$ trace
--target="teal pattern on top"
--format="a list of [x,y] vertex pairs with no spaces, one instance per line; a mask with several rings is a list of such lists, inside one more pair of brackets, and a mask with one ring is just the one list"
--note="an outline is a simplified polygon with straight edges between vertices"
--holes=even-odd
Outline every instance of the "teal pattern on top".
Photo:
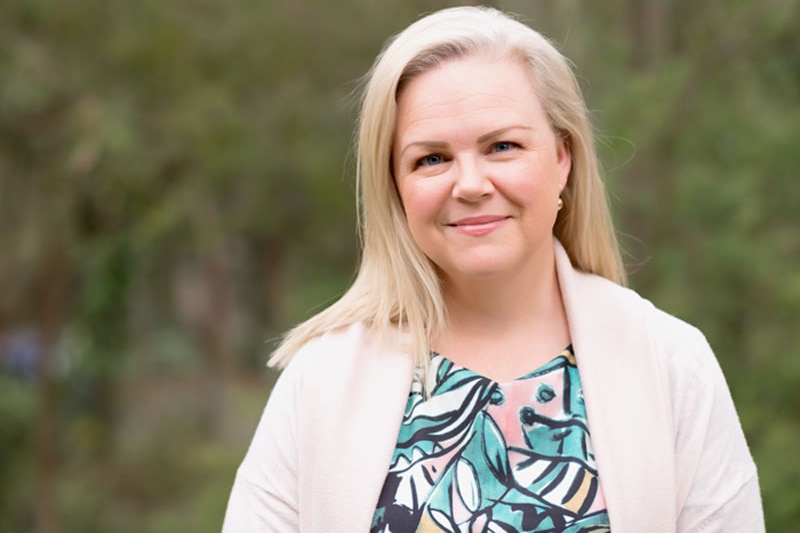
[[420,374],[414,380],[390,467],[373,520],[371,531],[375,533],[446,532],[544,532],[593,533],[610,532],[609,521],[591,447],[581,384],[571,345],[550,362],[518,379],[508,382],[496,382],[458,365],[435,352],[431,360],[431,398],[424,400]]

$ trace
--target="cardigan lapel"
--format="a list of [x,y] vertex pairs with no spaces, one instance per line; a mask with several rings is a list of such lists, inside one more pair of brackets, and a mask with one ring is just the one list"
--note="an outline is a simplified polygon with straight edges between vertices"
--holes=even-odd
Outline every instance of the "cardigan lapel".
[[348,533],[369,530],[390,464],[412,379],[413,362],[407,350],[402,349],[401,335],[387,334],[381,343],[361,325],[356,325],[351,349],[356,356],[347,358],[346,368],[341,367],[341,358],[336,357],[339,367],[331,367],[327,370],[332,373],[322,378],[331,384],[338,384],[337,390],[329,390],[325,396],[331,400],[322,410],[331,417],[319,422],[330,436],[330,442],[318,449],[311,487],[314,497],[311,503],[314,519],[308,530],[335,533]]
[[648,318],[653,307],[634,293],[597,276],[580,273],[573,268],[566,252],[559,242],[555,240],[558,277],[584,392],[588,420],[595,457],[611,523],[613,533],[673,532],[675,528],[674,452],[672,423],[667,383],[668,371],[664,363],[654,352]]

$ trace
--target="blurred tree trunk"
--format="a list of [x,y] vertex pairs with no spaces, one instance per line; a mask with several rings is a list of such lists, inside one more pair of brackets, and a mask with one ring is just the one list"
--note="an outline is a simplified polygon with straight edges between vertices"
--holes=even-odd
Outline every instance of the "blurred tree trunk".
[[263,305],[266,310],[266,320],[270,323],[275,323],[279,320],[277,310],[283,297],[284,287],[284,275],[287,254],[285,239],[280,236],[273,236],[264,240],[258,240],[263,256],[263,274],[264,300]]
[[233,376],[233,338],[232,334],[234,297],[232,288],[230,259],[224,247],[220,247],[205,259],[204,272],[204,283],[208,298],[209,308],[200,330],[200,334],[207,351],[208,370],[206,376],[208,422],[211,430],[216,435],[227,434],[225,417],[227,397],[227,387]]
[[628,0],[628,7],[631,60],[631,65],[634,71],[642,71],[657,66],[660,62],[663,52],[663,41],[665,25],[664,0]]
[[203,368],[199,378],[203,391],[201,400],[201,422],[205,430],[214,435],[226,434],[225,421],[226,388],[235,374],[233,326],[234,312],[234,298],[231,274],[231,259],[226,246],[220,245],[198,258],[181,263],[176,268],[173,286],[179,321],[188,329],[195,340],[203,362]]
[[59,465],[58,449],[59,389],[57,370],[57,344],[64,321],[72,274],[72,265],[67,253],[62,248],[51,248],[40,263],[40,269],[34,283],[34,307],[36,326],[41,336],[41,350],[37,363],[37,390],[38,406],[35,427],[35,452],[36,475],[35,526],[37,533],[55,533],[61,530],[57,499],[57,484]]
[[691,26],[690,21],[692,20],[691,3],[687,0],[671,0],[668,5],[669,15],[669,32],[665,40],[665,45],[669,53],[675,55],[681,54],[686,52],[689,41],[689,32],[688,30]]

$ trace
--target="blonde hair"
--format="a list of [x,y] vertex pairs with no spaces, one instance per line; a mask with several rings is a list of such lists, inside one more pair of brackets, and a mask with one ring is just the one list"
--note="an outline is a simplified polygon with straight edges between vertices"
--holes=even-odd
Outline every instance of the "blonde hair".
[[520,59],[528,69],[554,129],[570,146],[573,167],[562,195],[564,205],[554,225],[554,234],[564,246],[574,266],[580,270],[600,275],[618,283],[625,283],[625,275],[596,158],[592,129],[578,83],[567,61],[544,36],[502,12],[487,7],[458,7],[439,11],[420,19],[388,42],[367,76],[362,98],[358,137],[357,190],[360,206],[359,227],[362,257],[357,277],[344,295],[331,306],[292,329],[269,361],[271,366],[285,366],[301,346],[316,336],[360,322],[380,335],[395,328],[408,332],[417,366],[427,370],[429,343],[445,328],[446,312],[439,278],[433,265],[417,246],[410,234],[391,171],[391,151],[396,119],[396,96],[408,81],[446,61],[478,54]]

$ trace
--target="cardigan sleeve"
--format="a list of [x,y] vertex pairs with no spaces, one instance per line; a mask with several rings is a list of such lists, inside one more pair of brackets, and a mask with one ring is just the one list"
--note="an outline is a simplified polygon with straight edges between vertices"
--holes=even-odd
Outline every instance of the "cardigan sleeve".
[[297,429],[296,411],[301,382],[297,363],[288,366],[279,377],[273,389],[246,455],[237,472],[229,500],[222,531],[226,533],[288,533],[299,530],[298,499],[298,458],[296,441]]
[[688,341],[673,353],[670,359],[676,434],[675,439],[677,463],[678,533],[707,533],[719,531],[749,533],[759,533],[765,530],[756,469],[746,443],[744,434],[722,371],[704,336],[695,328],[683,326],[684,331],[675,337]]

